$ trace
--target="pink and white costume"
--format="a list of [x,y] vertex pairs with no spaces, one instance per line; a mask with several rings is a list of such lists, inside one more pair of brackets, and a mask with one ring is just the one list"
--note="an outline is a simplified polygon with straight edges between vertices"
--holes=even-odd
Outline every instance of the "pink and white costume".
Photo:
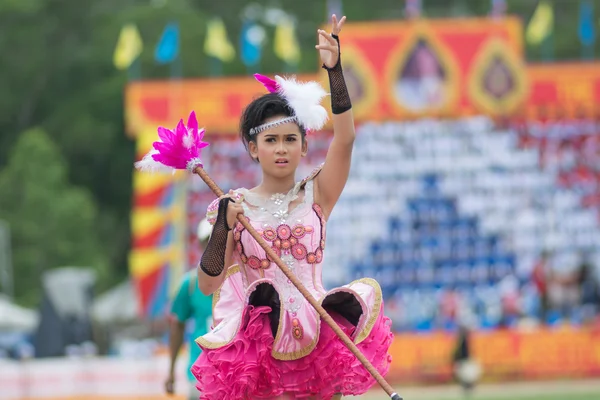
[[[213,330],[195,340],[204,351],[192,367],[202,399],[218,400],[229,399],[265,399],[285,394],[290,398],[308,398],[330,399],[334,394],[357,395],[365,392],[376,382],[298,291],[241,224],[237,223],[233,230],[235,245],[234,256],[235,264],[227,270],[225,280],[213,299]],[[321,169],[317,169],[312,175],[300,182],[286,195],[280,194],[267,199],[242,188],[234,192],[242,196],[245,216],[253,226],[272,247],[308,290],[322,305],[382,375],[387,373],[391,360],[388,350],[393,338],[388,318],[383,315],[383,300],[379,284],[371,278],[361,279],[328,291],[323,286],[321,277],[323,254],[325,247],[326,222],[320,207],[313,200],[313,179]],[[214,222],[218,205],[218,199],[209,208],[208,218]],[[293,209],[289,209],[290,202],[302,199]]]

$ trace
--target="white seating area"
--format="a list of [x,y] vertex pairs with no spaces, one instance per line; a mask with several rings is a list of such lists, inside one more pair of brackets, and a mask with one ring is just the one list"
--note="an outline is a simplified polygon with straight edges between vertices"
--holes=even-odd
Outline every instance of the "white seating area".
[[418,193],[421,176],[434,173],[440,177],[440,189],[443,194],[457,199],[458,210],[461,215],[478,217],[483,232],[502,235],[509,249],[518,252],[520,257],[538,254],[542,249],[550,247],[558,251],[571,251],[581,248],[600,247],[600,227],[595,210],[582,208],[577,193],[558,189],[556,172],[549,168],[544,171],[538,168],[538,152],[534,149],[518,150],[516,133],[512,131],[494,132],[490,119],[479,117],[455,122],[444,122],[429,120],[405,123],[366,124],[360,127],[353,157],[353,166],[348,185],[331,219],[328,260],[340,258],[342,264],[362,256],[361,250],[366,246],[355,246],[354,242],[382,237],[386,232],[385,221],[392,216],[408,213],[406,199]]
[[[514,286],[510,281],[521,282],[517,287],[525,294],[536,296],[528,282],[532,269],[542,250],[547,249],[554,251],[557,269],[574,270],[580,251],[595,251],[596,266],[600,260],[600,228],[597,211],[581,206],[581,196],[574,191],[558,188],[557,167],[541,169],[538,165],[538,149],[521,149],[516,131],[496,131],[491,121],[483,116],[459,121],[442,121],[426,120],[403,123],[363,124],[359,129],[353,157],[353,166],[348,184],[330,220],[326,259],[328,271],[327,278],[334,284],[362,276],[372,276],[384,282],[384,295],[392,296],[394,286],[412,292],[410,304],[422,306],[430,300],[440,304],[432,298],[442,296],[445,288],[456,289],[462,281],[457,277],[471,274],[470,296],[475,291],[497,294],[496,306],[500,307],[500,288]],[[433,258],[427,251],[431,246],[423,244],[423,234],[415,229],[415,221],[423,221],[423,216],[437,223]],[[382,263],[400,271],[412,268],[411,263],[416,260],[421,275],[432,275],[429,281],[413,281],[410,286]],[[463,224],[473,231],[464,235],[462,245],[452,239]],[[450,204],[443,207],[427,201],[428,196]],[[485,283],[477,281],[476,275],[488,277]],[[412,257],[403,257],[402,252],[414,252]],[[448,252],[445,256],[443,248],[445,236]],[[427,282],[426,289],[418,287]],[[536,301],[523,299],[523,303]]]

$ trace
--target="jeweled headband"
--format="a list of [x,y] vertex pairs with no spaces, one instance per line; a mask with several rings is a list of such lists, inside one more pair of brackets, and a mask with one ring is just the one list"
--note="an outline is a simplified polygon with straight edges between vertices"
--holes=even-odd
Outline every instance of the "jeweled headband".
[[289,117],[263,124],[250,130],[250,135],[254,135],[276,126],[291,122],[299,123],[307,132],[315,130],[320,130],[325,124],[328,118],[327,110],[320,105],[321,101],[327,94],[320,84],[314,81],[302,82],[298,82],[295,77],[285,78],[276,75],[274,80],[259,74],[254,74],[255,78],[264,85],[267,90],[272,93],[276,93],[282,97],[290,108],[294,111],[294,115]]
[[251,129],[250,131],[250,135],[254,135],[274,127],[282,125],[288,123],[293,122],[298,123],[298,118],[295,116],[292,116],[288,117],[273,121],[260,125],[257,127]]

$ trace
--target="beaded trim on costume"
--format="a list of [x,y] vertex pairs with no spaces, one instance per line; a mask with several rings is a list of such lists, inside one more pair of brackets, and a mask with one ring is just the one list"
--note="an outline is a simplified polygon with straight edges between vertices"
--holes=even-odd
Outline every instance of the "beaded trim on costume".
[[363,328],[358,334],[354,340],[355,344],[359,344],[368,337],[371,332],[380,313],[381,304],[383,300],[382,295],[381,287],[377,281],[371,278],[362,278],[352,282],[348,286],[351,288],[353,284],[362,283],[371,286],[375,291],[375,299],[374,303],[370,312],[369,318]]
[[[227,271],[225,276],[224,281],[228,279],[230,276],[240,272],[241,270],[239,265],[238,264],[234,264],[230,267],[229,267]],[[220,294],[222,287],[223,286],[219,286],[219,288],[215,291],[213,295],[212,308],[213,313],[214,313],[214,309],[220,298]]]
[[251,129],[249,133],[251,134],[249,135],[254,135],[264,131],[270,128],[282,125],[287,123],[292,122],[298,123],[298,118],[295,116],[291,116],[282,119],[270,122],[260,125],[257,127]]

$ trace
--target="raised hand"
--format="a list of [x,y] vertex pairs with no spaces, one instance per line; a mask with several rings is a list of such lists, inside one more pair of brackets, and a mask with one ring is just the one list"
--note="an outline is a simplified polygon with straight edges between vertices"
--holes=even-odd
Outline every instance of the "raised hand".
[[314,47],[319,50],[321,60],[327,68],[332,68],[337,64],[339,57],[339,47],[338,42],[332,35],[339,35],[343,25],[346,20],[345,16],[338,22],[336,15],[332,14],[332,34],[330,34],[323,30],[319,29],[318,32],[318,44]]

